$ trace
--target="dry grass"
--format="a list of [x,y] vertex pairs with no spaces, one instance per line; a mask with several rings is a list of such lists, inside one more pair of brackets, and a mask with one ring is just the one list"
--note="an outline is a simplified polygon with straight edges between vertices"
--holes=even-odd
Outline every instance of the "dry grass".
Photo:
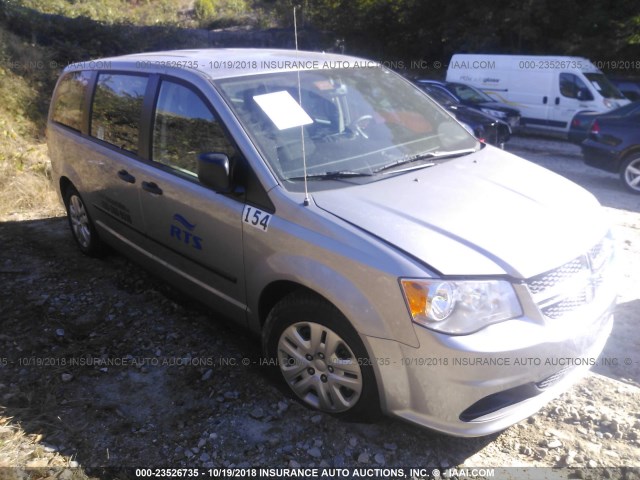
[[50,170],[50,164],[45,144],[31,143],[23,138],[3,144],[0,148],[0,221],[29,217],[29,218],[58,216],[64,213],[51,183]]
[[37,434],[26,434],[19,425],[14,425],[11,418],[0,415],[0,480],[10,480],[28,478],[56,478],[49,475],[55,471],[59,479],[63,478],[62,472],[68,468],[75,468],[64,476],[65,480],[80,479],[86,479],[87,475],[75,464],[73,460],[58,453],[44,446],[39,442],[43,439]]
[[0,29],[0,96],[3,100],[0,104],[0,221],[28,216],[54,216],[63,213],[51,184],[50,164],[43,135],[44,120],[43,105],[38,104],[43,86],[43,75],[47,72],[30,72],[20,68],[21,65],[34,64],[41,59],[46,59],[48,52],[42,48],[29,45],[14,35]]

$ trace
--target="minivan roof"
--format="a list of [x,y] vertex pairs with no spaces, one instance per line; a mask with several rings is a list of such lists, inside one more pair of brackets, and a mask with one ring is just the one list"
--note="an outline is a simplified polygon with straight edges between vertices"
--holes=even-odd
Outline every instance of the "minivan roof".
[[154,65],[160,70],[164,68],[186,68],[199,71],[212,79],[217,79],[272,72],[350,67],[379,67],[380,65],[376,62],[338,54],[280,49],[240,49],[227,48],[223,49],[200,49],[178,50],[143,53],[98,59],[87,62],[79,62],[70,65],[64,70],[80,70],[89,68],[112,69],[137,69],[149,71],[155,70]]

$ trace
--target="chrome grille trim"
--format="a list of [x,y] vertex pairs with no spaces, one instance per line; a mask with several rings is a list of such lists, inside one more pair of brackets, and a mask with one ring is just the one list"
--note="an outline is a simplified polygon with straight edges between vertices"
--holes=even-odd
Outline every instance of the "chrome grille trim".
[[526,283],[538,307],[545,318],[555,320],[592,302],[603,283],[613,256],[613,249],[612,240],[607,236],[601,241],[584,254],[555,269],[528,279]]
[[527,283],[532,293],[535,295],[539,294],[550,288],[552,288],[561,283],[569,279],[578,273],[583,270],[588,269],[588,262],[585,256],[581,256],[558,268],[532,278]]
[[584,292],[575,297],[566,298],[547,307],[541,309],[542,313],[547,317],[553,319],[559,318],[565,314],[575,310],[580,307],[589,303],[587,295]]

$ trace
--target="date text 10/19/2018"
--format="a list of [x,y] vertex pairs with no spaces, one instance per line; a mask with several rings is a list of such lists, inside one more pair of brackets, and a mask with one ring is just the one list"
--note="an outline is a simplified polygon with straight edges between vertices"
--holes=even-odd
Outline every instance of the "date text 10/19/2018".
[[489,478],[495,476],[495,470],[491,468],[458,469],[452,468],[445,469],[433,468],[394,468],[372,467],[334,468],[303,468],[190,468],[174,469],[170,468],[164,469],[135,469],[135,476],[139,478],[196,478],[200,477],[207,478],[296,478],[305,479],[312,478],[325,479],[348,478],[387,479],[438,479],[442,477],[459,476],[464,476]]

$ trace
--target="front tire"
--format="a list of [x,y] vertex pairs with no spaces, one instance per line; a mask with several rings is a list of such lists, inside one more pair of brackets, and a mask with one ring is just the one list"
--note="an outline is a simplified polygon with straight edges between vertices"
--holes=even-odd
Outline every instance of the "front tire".
[[623,164],[620,173],[620,177],[625,187],[631,192],[636,194],[640,194],[640,155],[636,154],[629,157]]
[[92,257],[100,257],[104,255],[106,248],[99,236],[87,211],[84,201],[75,187],[69,186],[65,192],[64,201],[67,213],[67,217],[70,229],[73,237],[80,250],[85,254]]
[[373,420],[380,415],[379,401],[373,368],[362,342],[345,317],[333,305],[310,293],[293,293],[279,302],[269,314],[264,328],[263,344],[267,357],[276,361],[282,379],[303,403],[321,411],[339,416],[346,416],[358,420]]

